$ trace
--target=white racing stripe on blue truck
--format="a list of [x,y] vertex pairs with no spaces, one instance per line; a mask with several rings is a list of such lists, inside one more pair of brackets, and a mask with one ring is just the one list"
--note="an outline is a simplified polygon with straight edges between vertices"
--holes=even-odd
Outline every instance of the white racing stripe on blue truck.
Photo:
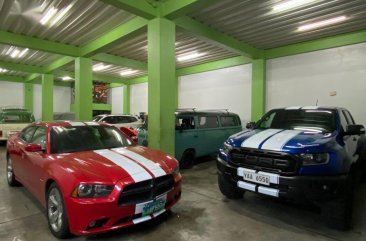
[[157,177],[163,176],[167,174],[160,166],[159,164],[152,161],[134,152],[130,151],[125,148],[114,148],[112,150],[118,153],[126,156],[132,159],[142,165],[152,173],[153,173],[154,176]]
[[286,130],[284,131],[274,135],[264,142],[261,148],[261,149],[274,150],[282,150],[282,149],[286,143],[297,135],[301,133],[301,131],[291,130]]
[[131,160],[126,157],[122,156],[119,154],[109,150],[105,149],[103,150],[95,150],[94,152],[107,159],[119,166],[127,172],[135,182],[138,182],[147,180],[152,179],[152,176],[142,167],[138,164]]
[[267,129],[252,136],[245,140],[241,143],[241,147],[255,148],[259,148],[260,144],[268,138],[273,135],[277,133],[282,131],[283,130],[275,129]]

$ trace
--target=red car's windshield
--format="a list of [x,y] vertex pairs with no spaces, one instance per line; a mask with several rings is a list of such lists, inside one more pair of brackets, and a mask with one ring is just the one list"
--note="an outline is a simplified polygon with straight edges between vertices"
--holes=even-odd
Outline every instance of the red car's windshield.
[[107,126],[79,126],[63,127],[59,126],[57,127],[53,127],[51,131],[51,153],[68,153],[82,151],[104,149],[129,146],[132,145],[132,142],[120,133],[116,128]]

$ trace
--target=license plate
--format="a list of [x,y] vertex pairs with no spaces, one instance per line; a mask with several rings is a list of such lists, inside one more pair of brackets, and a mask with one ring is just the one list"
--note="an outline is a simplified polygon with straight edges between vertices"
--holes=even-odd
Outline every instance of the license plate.
[[166,201],[166,197],[165,196],[145,204],[142,209],[142,216],[150,215],[151,214],[159,211],[163,209],[164,209]]
[[260,174],[251,172],[243,171],[243,179],[249,181],[265,185],[270,185],[270,177],[267,175]]

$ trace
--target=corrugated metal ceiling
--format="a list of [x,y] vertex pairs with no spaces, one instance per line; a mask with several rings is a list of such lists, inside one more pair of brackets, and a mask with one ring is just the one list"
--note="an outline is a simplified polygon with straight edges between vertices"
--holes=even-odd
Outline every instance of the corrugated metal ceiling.
[[[221,0],[210,6],[188,14],[188,16],[220,32],[260,49],[267,49],[349,32],[366,29],[366,0],[313,0],[308,4],[283,12],[273,12],[273,6],[282,1],[278,0],[261,1],[257,0]],[[0,0],[0,30],[77,46],[82,46],[110,31],[134,17],[134,15],[98,0]],[[177,68],[181,68],[236,56],[237,54],[212,43],[212,41],[207,42],[178,27],[176,37],[176,57],[193,52],[204,54],[199,58],[183,62],[176,62]],[[110,54],[141,61],[147,63],[147,27],[144,33],[105,49],[103,51]],[[0,44],[0,61],[40,66],[46,66],[62,56],[30,49],[23,58],[12,58],[8,54],[13,46]],[[301,32],[296,31],[297,27],[302,24],[330,18],[342,15],[349,17],[345,22],[316,30]],[[50,8],[64,9],[71,4],[71,10],[52,26],[40,24],[40,20]],[[120,72],[127,69],[126,67],[111,65],[111,67],[101,72],[101,74],[121,77]],[[138,76],[145,75],[147,71],[140,71],[131,76]],[[73,63],[64,68],[64,70],[73,71]],[[6,73],[20,75],[19,71]]]
[[[312,1],[308,4],[287,11],[277,12],[272,11],[273,6],[282,1],[276,0],[265,1],[251,0],[223,0],[211,6],[191,14],[189,16],[211,27],[260,49],[267,49],[324,37],[360,30],[366,28],[366,0],[320,0]],[[298,26],[327,19],[343,15],[347,16],[349,19],[342,23],[319,29],[303,32],[296,31]]]

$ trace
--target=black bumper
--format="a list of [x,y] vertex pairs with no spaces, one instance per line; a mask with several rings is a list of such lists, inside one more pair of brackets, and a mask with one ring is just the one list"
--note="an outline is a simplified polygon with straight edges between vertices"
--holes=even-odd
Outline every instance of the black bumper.
[[[289,200],[301,203],[311,202],[314,203],[334,199],[344,194],[344,191],[347,190],[347,175],[327,176],[283,176],[279,175],[278,184],[271,183],[269,187],[254,183],[248,183],[257,185],[256,186],[255,192],[258,192],[258,187],[270,188],[277,191],[277,197],[283,199]],[[242,176],[238,176],[237,171],[238,168],[229,164],[225,161],[217,157],[217,166],[219,174],[223,176],[226,180],[234,183],[243,182],[244,180]]]

